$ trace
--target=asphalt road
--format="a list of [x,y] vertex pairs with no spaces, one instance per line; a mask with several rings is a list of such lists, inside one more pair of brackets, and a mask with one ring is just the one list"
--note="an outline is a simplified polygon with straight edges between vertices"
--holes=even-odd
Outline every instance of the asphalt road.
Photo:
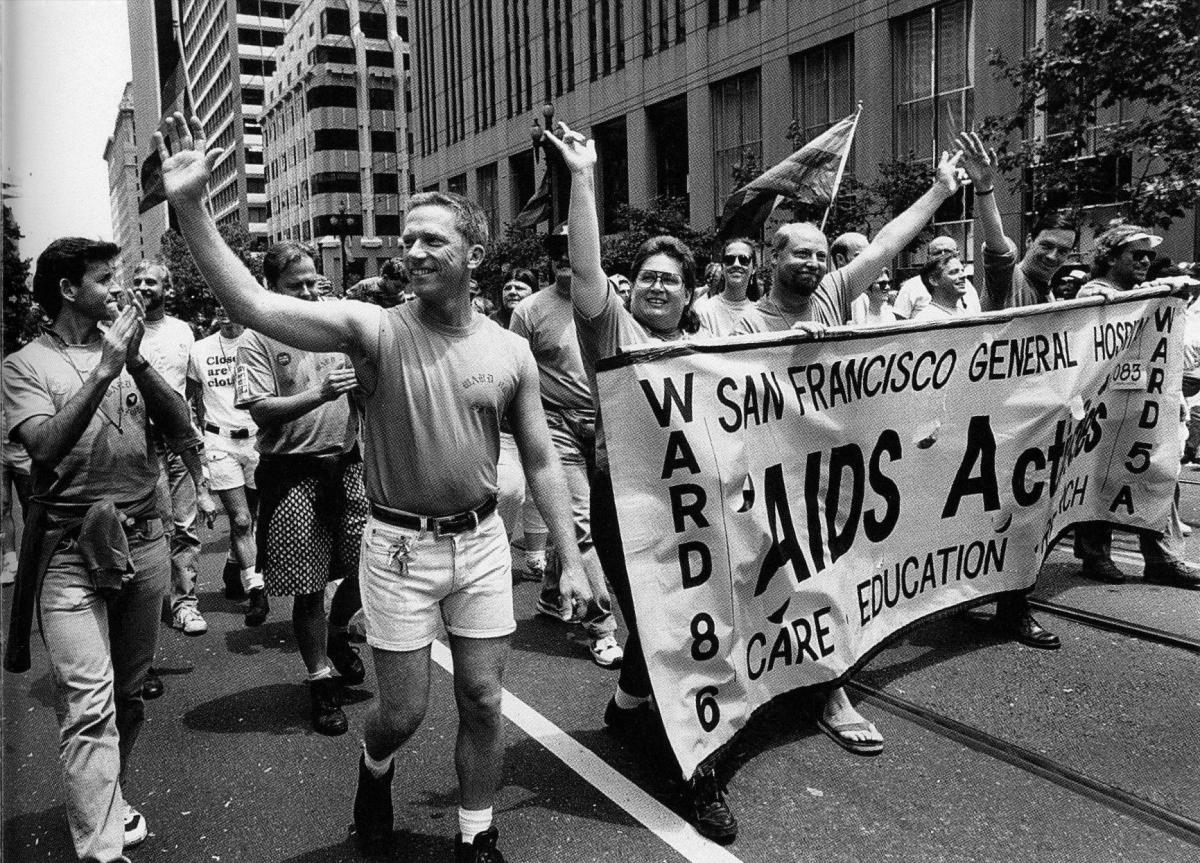
[[[600,719],[616,676],[591,664],[581,632],[533,615],[535,585],[523,583],[516,588],[518,628],[506,678],[507,757],[496,817],[506,859],[542,863],[690,860],[717,863],[780,861],[1196,861],[1199,841],[1075,787],[872,701],[862,707],[887,737],[884,755],[867,760],[844,753],[806,721],[807,698],[785,696],[763,710],[737,740],[723,770],[742,830],[736,843],[723,849],[702,840],[680,819],[654,765],[607,734]],[[218,593],[225,548],[219,531],[205,532],[201,609],[211,625],[207,635],[191,639],[163,625],[157,661],[168,691],[149,706],[125,792],[148,819],[151,837],[131,854],[132,860],[318,862],[360,860],[349,837],[360,730],[373,696],[373,668],[346,708],[352,730],[332,739],[311,732],[303,670],[289,627],[289,603],[277,600],[264,627],[244,629],[241,608]],[[1058,653],[1032,650],[994,637],[986,608],[945,617],[915,630],[875,657],[858,677],[859,683],[932,710],[1108,788],[1200,822],[1200,679],[1195,672],[1196,654],[1041,614],[1065,642]],[[53,691],[44,651],[36,648],[31,672],[4,676],[4,857],[6,861],[72,861],[57,765]],[[457,795],[452,753],[456,720],[447,670],[435,669],[426,723],[398,756],[394,793],[401,844],[395,860],[451,860]],[[1081,580],[1065,552],[1055,551],[1040,578],[1037,596],[1196,637],[1200,594],[1132,582],[1117,588]],[[1185,486],[1184,512],[1193,518],[1200,504],[1200,486]],[[1139,562],[1124,540],[1114,556],[1134,576]]]

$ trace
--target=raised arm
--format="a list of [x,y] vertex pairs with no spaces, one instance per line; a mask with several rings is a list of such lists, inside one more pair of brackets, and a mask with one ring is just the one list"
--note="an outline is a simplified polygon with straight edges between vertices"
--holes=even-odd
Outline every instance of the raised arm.
[[962,164],[973,184],[976,213],[976,221],[982,225],[985,251],[1000,253],[1006,252],[1014,245],[1004,233],[1003,225],[995,196],[995,166],[997,162],[995,151],[986,147],[978,134],[974,132],[964,132],[955,140],[963,155]]
[[285,343],[308,351],[360,353],[370,342],[372,324],[377,322],[370,305],[345,302],[315,304],[265,290],[223,240],[204,202],[210,172],[222,153],[221,147],[206,151],[203,129],[196,116],[186,123],[181,113],[165,118],[176,146],[173,156],[163,136],[157,131],[153,137],[161,159],[164,189],[177,217],[181,231],[204,280],[234,320]]
[[558,123],[561,138],[547,132],[545,136],[559,152],[570,174],[571,182],[568,246],[572,270],[571,296],[574,306],[583,317],[589,320],[598,316],[605,308],[609,287],[601,265],[599,224],[597,214],[594,177],[594,167],[597,159],[594,141],[568,128],[565,123]]
[[960,186],[954,172],[963,153],[957,152],[953,155],[944,152],[937,169],[934,184],[917,201],[881,229],[864,251],[842,269],[848,284],[848,302],[853,300],[877,279],[883,267],[889,265],[895,257],[932,219],[937,210]]

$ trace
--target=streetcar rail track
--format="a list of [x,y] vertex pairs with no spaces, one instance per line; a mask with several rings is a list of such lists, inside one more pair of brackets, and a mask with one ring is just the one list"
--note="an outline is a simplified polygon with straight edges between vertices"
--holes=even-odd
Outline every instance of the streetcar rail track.
[[992,735],[984,731],[872,686],[850,680],[846,685],[875,706],[970,748],[1038,776],[1195,846],[1200,847],[1200,822],[1109,783],[1094,778],[1043,755]]
[[1141,640],[1174,647],[1194,653],[1200,653],[1200,641],[1180,634],[1069,606],[1030,597],[1028,601],[1032,608],[1083,624],[1094,628],[1121,634]]

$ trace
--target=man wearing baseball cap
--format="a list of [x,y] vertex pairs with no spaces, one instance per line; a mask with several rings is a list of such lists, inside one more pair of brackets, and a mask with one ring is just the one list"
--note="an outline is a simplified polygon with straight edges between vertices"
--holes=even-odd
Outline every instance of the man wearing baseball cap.
[[[1080,289],[1077,297],[1100,296],[1110,299],[1145,282],[1162,238],[1139,226],[1122,224],[1110,228],[1096,238],[1091,280]],[[1145,561],[1144,578],[1146,582],[1186,588],[1200,588],[1200,569],[1183,560],[1184,540],[1181,532],[1177,501],[1174,501],[1166,533],[1144,530],[1138,531],[1140,548]],[[1075,529],[1075,556],[1080,559],[1083,576],[1108,583],[1123,583],[1127,578],[1111,559],[1111,526],[1103,521],[1078,524]]]

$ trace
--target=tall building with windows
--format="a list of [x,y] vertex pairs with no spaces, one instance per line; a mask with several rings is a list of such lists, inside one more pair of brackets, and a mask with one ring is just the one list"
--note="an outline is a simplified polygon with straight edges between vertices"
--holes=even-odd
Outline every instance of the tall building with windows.
[[104,157],[108,167],[108,182],[114,241],[122,248],[118,275],[131,274],[133,268],[146,254],[141,222],[138,218],[138,203],[139,191],[137,139],[135,133],[132,91],[134,85],[130,82],[126,84],[118,109],[113,132],[105,144]]
[[[683,198],[695,227],[712,226],[734,184],[734,165],[772,166],[792,152],[791,125],[803,142],[852,112],[860,99],[864,105],[849,169],[861,179],[869,179],[882,163],[901,160],[933,164],[959,131],[987,114],[1001,114],[1015,106],[1015,93],[987,65],[991,47],[1015,57],[1052,33],[1070,0],[640,0],[465,0],[455,3],[412,0],[415,89],[413,170],[416,188],[464,189],[488,211],[496,229],[511,221],[534,191],[536,174],[528,129],[545,102],[553,103],[557,117],[592,134],[599,152],[598,191],[607,229],[621,203],[649,208],[662,194]],[[973,256],[973,194],[969,184],[937,213],[937,230],[954,235]],[[1028,202],[1001,185],[998,200],[1011,237],[1025,237]],[[1181,223],[1166,251],[1176,257],[1193,257],[1193,226]],[[1117,202],[1098,200],[1090,221],[1102,223]],[[1036,134],[1054,133],[1043,121]]]
[[398,253],[398,237],[411,181],[409,169],[410,138],[405,115],[413,104],[406,82],[409,68],[407,7],[403,0],[304,0],[290,21],[282,43],[274,52],[275,70],[267,85],[262,117],[269,202],[268,234],[271,240],[293,239],[319,242],[322,268],[337,288],[378,272],[382,262]]
[[[282,42],[287,20],[300,3],[275,0],[127,0],[133,75],[132,103],[139,163],[150,154],[150,139],[166,111],[182,109],[184,88],[190,88],[194,108],[203,123],[210,146],[224,147],[225,153],[214,168],[210,191],[213,210],[219,224],[238,224],[254,236],[265,236],[267,214],[261,133],[257,119],[264,100],[265,83],[273,71],[272,53]],[[140,217],[147,256],[158,254],[160,234],[170,225],[167,205],[159,205]]]

